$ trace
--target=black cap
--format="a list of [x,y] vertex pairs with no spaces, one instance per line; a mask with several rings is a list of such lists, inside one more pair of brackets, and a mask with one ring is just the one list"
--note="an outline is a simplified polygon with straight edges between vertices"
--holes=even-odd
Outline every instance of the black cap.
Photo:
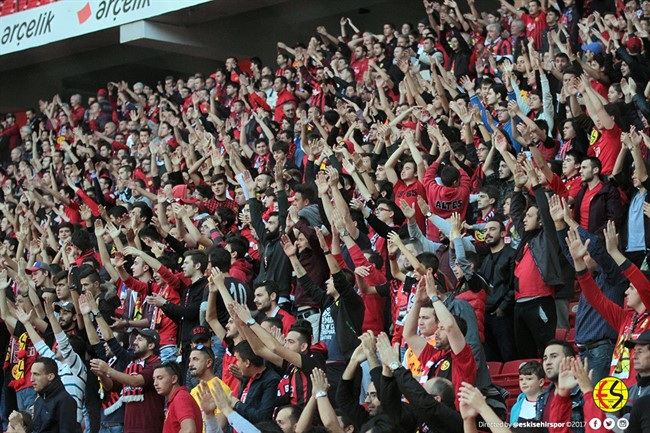
[[63,310],[74,313],[76,312],[75,309],[74,304],[71,302],[56,302],[55,304],[54,302],[55,311]]
[[160,337],[159,335],[156,331],[149,328],[134,328],[134,332],[141,335],[151,342],[154,342],[158,347],[160,343]]
[[201,326],[196,326],[198,327],[193,328],[192,333],[191,342],[195,343],[198,341],[207,341],[211,339],[211,335],[209,330],[205,327]]
[[625,347],[632,349],[638,344],[649,345],[650,345],[650,330],[647,330],[643,332],[634,340],[629,340],[624,343]]

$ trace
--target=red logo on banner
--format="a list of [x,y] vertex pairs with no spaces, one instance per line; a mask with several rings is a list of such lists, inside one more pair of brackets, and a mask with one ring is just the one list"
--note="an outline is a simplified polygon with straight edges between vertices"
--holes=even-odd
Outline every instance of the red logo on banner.
[[91,8],[89,3],[86,3],[86,4],[83,8],[78,11],[77,12],[77,13],[79,24],[83,24],[90,18],[91,14]]

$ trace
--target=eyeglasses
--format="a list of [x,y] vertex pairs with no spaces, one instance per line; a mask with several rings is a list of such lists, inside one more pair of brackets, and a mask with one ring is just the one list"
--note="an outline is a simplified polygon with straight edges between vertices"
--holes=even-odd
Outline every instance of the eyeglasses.
[[200,343],[191,349],[203,352],[209,356],[210,358],[214,358],[215,356],[213,351],[212,348],[204,344]]
[[381,208],[379,207],[375,209],[375,212],[379,212],[384,211],[389,212],[392,210],[388,208]]

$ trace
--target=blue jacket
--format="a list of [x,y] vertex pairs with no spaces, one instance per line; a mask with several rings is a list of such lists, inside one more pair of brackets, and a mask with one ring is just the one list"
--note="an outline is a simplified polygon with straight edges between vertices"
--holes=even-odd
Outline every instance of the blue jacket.
[[520,393],[518,397],[517,398],[516,402],[511,409],[510,422],[511,425],[515,424],[518,420],[522,404],[526,397],[525,393]]

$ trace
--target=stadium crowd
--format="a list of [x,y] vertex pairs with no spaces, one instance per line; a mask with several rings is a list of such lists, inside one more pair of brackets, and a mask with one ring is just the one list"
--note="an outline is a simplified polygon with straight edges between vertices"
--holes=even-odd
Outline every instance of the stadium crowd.
[[[204,432],[445,432],[506,431],[601,432],[590,420],[627,419],[629,432],[650,432],[650,289],[647,254],[650,243],[650,181],[647,168],[650,139],[650,0],[532,0],[514,5],[504,0],[497,11],[479,11],[477,1],[424,1],[422,19],[415,24],[385,24],[380,32],[361,31],[349,18],[341,17],[339,32],[320,26],[309,40],[291,46],[279,41],[274,65],[253,57],[244,71],[233,56],[219,69],[186,77],[164,77],[157,83],[110,82],[86,101],[78,94],[39,101],[22,126],[8,113],[0,126],[1,196],[0,245],[0,345],[6,352],[0,410],[6,432],[198,433]],[[630,387],[627,404],[607,415],[592,395],[595,383],[611,375]],[[501,380],[499,367],[514,362],[514,391]]]

